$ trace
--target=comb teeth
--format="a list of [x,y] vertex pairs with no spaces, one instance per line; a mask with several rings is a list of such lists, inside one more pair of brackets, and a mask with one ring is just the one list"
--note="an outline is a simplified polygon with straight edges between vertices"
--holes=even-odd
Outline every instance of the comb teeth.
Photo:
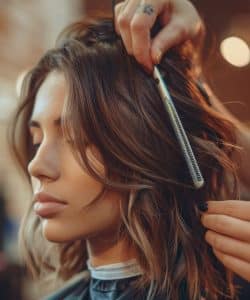
[[179,116],[175,107],[174,103],[165,83],[157,67],[155,65],[154,69],[153,76],[156,81],[158,89],[171,122],[173,128],[180,146],[188,168],[191,177],[195,188],[197,189],[201,188],[204,184],[204,179],[202,175],[198,164],[187,136]]

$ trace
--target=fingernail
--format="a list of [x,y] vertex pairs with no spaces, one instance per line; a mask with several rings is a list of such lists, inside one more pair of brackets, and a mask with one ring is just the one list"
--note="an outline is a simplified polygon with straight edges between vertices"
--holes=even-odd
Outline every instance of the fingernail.
[[157,49],[156,51],[155,60],[156,64],[159,64],[161,60],[162,56],[162,53],[160,49]]
[[206,212],[208,209],[208,203],[203,201],[199,203],[198,206],[199,210],[203,212]]

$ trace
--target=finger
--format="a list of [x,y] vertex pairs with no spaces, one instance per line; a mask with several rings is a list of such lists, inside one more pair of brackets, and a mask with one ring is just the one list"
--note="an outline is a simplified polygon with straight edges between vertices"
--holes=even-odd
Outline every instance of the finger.
[[162,10],[162,5],[160,1],[156,3],[147,1],[141,1],[131,22],[131,33],[132,41],[133,53],[138,62],[142,64],[151,70],[153,66],[153,61],[152,63],[150,48],[151,50],[151,40],[150,31],[154,24],[157,18],[158,13]]
[[205,227],[218,233],[226,235],[230,237],[235,238],[239,240],[250,242],[250,222],[245,221],[228,216],[215,214],[210,214],[204,213],[201,218],[201,222]]
[[138,1],[130,1],[127,3],[122,3],[122,5],[118,6],[117,21],[117,25],[119,29],[119,32],[122,38],[125,47],[128,53],[131,55],[133,54],[132,44],[131,31],[130,24],[137,6],[138,6]]
[[187,39],[188,35],[188,33],[186,29],[185,24],[178,21],[178,22],[173,19],[172,20],[174,21],[172,21],[159,32],[152,42],[151,52],[151,56],[153,60],[154,64],[159,64],[162,56],[168,49],[179,44]]
[[211,214],[221,214],[230,216],[241,219],[241,220],[250,221],[250,201],[229,200],[225,200],[227,201],[208,201],[208,210],[207,212]]
[[121,35],[120,31],[120,27],[118,21],[120,15],[124,6],[127,3],[125,2],[121,2],[123,3],[116,4],[114,10],[114,21],[116,33],[119,35]]
[[[175,5],[171,5],[169,2],[169,8],[164,10],[163,14],[160,15],[160,22],[164,26],[161,32],[157,35],[153,41],[152,45],[151,54],[155,63],[159,63],[159,53],[165,53],[168,49],[181,43],[188,39],[198,39],[198,34],[201,33],[203,26],[201,19],[197,11],[193,5],[190,1],[175,1]],[[171,14],[171,20],[170,17],[170,12]]]
[[209,230],[205,233],[205,238],[208,243],[214,248],[219,251],[231,256],[237,257],[242,260],[250,263],[250,244],[245,242],[228,237]]
[[218,251],[215,249],[213,249],[213,251],[217,258],[228,268],[248,281],[250,281],[250,263],[243,261],[238,258],[225,254],[222,252]]

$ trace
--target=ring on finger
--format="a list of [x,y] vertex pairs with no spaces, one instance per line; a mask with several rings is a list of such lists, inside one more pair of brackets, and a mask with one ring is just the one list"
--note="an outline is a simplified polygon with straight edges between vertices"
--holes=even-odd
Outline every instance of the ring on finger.
[[141,13],[151,16],[155,11],[154,7],[153,5],[148,3],[143,3],[145,4],[139,4],[136,9],[136,13]]

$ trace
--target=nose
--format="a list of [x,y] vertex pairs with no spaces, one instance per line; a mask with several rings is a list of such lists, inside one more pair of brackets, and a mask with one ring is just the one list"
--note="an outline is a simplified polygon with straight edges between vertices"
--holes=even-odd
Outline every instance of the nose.
[[32,178],[33,176],[41,181],[47,180],[45,181],[53,181],[57,179],[60,175],[60,156],[58,152],[59,151],[58,147],[54,144],[45,141],[41,143],[41,144],[32,160],[29,162],[28,167],[28,172]]

